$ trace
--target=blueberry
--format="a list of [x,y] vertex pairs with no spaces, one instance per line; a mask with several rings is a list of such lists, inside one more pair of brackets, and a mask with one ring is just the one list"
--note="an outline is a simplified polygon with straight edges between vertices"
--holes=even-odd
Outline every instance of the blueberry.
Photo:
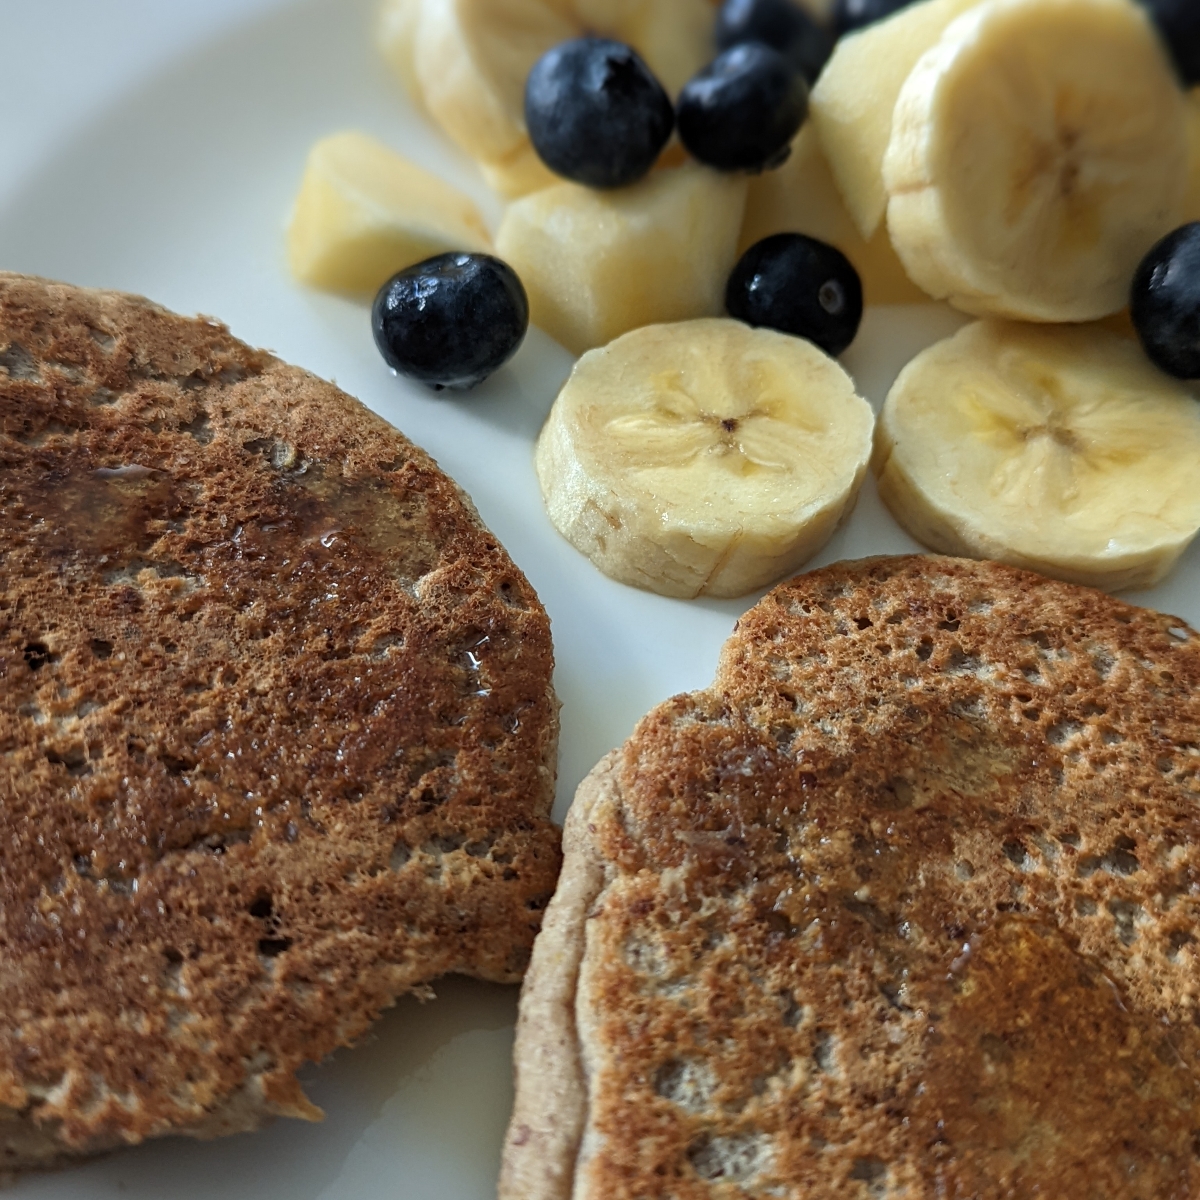
[[1178,229],[1157,243],[1143,260],[1135,274],[1131,295],[1131,317],[1142,344],[1151,360],[1168,374],[1185,379],[1200,379],[1200,223],[1191,223]]
[[836,248],[801,234],[782,233],[761,240],[747,250],[731,273],[726,292],[726,307],[730,315],[753,326],[764,326],[811,340],[831,355],[840,355],[855,339],[863,312],[863,297],[860,279],[851,262]]
[[881,20],[908,6],[913,0],[836,0],[833,13],[833,22],[835,34],[840,37]]
[[815,82],[832,51],[833,40],[830,34],[792,0],[725,0],[719,12],[716,25],[717,48],[724,50],[743,42],[756,41],[766,44],[779,51],[792,61],[810,85]]
[[1195,0],[1142,0],[1163,37],[1183,83],[1189,87],[1200,82],[1200,4]]
[[678,99],[677,114],[680,137],[687,150],[701,162],[721,170],[761,170],[784,161],[792,139],[807,116],[808,90],[801,73],[778,51],[760,42],[747,42],[726,50],[685,85]]
[[669,96],[636,52],[620,42],[594,37],[582,37],[555,46],[536,63],[528,76],[525,92],[525,120],[533,146],[547,167],[561,176],[595,188],[615,188],[634,183],[648,172],[671,135],[675,119]]
[[489,255],[451,252],[425,260],[394,275],[377,294],[372,311],[372,326],[376,345],[387,363],[399,373],[437,388],[469,389],[484,380],[513,356],[528,329],[529,311],[527,296],[518,276],[506,263]]

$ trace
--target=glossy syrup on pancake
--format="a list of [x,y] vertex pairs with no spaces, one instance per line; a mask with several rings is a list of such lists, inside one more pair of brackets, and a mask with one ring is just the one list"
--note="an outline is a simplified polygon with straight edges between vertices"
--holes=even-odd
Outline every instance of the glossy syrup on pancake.
[[557,724],[548,621],[537,597],[463,495],[422,451],[338,389],[239,342],[215,322],[180,318],[139,299],[0,275],[0,1009],[0,1169],[30,1167],[172,1131],[208,1135],[253,1127],[272,1114],[315,1116],[295,1079],[295,1068],[359,1037],[385,1006],[450,971],[506,982],[520,979],[559,865],[558,833],[550,822]]

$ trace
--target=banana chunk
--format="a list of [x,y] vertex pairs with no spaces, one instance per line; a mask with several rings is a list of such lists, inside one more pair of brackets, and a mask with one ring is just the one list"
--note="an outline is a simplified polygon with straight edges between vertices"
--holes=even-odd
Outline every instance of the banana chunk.
[[625,42],[637,50],[673,100],[690,79],[715,56],[714,28],[715,18],[714,5],[707,0],[571,0],[570,6],[582,32],[595,33]]
[[378,40],[386,57],[402,80],[415,81],[418,97],[451,140],[485,167],[486,178],[509,197],[546,185],[545,169],[534,159],[524,124],[524,88],[530,69],[545,52],[561,42],[589,33],[616,38],[633,45],[672,95],[713,56],[712,31],[716,12],[707,0],[388,0]]
[[552,46],[578,35],[580,27],[563,5],[535,0],[422,0],[415,45],[416,75],[426,107],[445,132],[462,150],[478,160],[496,162],[513,157],[527,140],[522,113],[525,81],[535,62]]
[[905,80],[925,52],[935,45],[947,26],[981,0],[922,0],[841,39],[813,89],[810,101],[810,117],[848,210],[863,238],[870,241],[881,227],[887,206],[887,195],[883,180],[883,163],[891,132],[894,109]]
[[516,199],[563,182],[541,160],[527,138],[515,153],[507,159],[496,162],[478,162],[479,168],[487,185],[504,199]]
[[497,233],[497,252],[518,272],[529,296],[531,321],[576,354],[602,345],[639,326],[722,314],[726,281],[734,265],[747,185],[746,178],[691,165],[655,171],[634,186],[602,192],[573,183],[561,183],[510,204]]
[[909,274],[925,291],[970,313],[1048,322],[1092,321],[1117,311],[1126,303],[1136,265],[1155,242],[1181,222],[1187,177],[1186,103],[1151,21],[1135,0],[989,0],[955,21],[907,78],[896,105],[884,167],[890,237]]
[[394,273],[434,255],[451,251],[489,251],[492,243],[482,217],[470,198],[363,133],[345,132],[321,140],[312,147],[287,234],[289,265],[300,283],[350,294],[373,295]]
[[1187,116],[1189,149],[1188,164],[1188,181],[1183,216],[1184,223],[1200,220],[1200,87],[1194,87],[1189,91],[1187,101]]
[[822,547],[854,505],[870,453],[873,414],[841,367],[809,342],[724,318],[644,327],[582,357],[557,399],[536,446],[537,474],[551,520],[566,539],[613,579],[671,597],[739,597],[794,571]]
[[416,41],[421,11],[421,0],[384,0],[378,15],[375,31],[375,41],[378,51],[418,108],[424,106],[416,71]]
[[921,353],[900,375],[882,409],[873,464],[882,498],[903,528],[935,551],[996,560],[1073,582],[1114,590],[1153,586],[1165,577],[1200,528],[1200,405],[1186,386],[1157,371],[1135,342],[1097,327],[1045,327],[984,320]]
[[909,279],[891,245],[885,226],[881,226],[870,240],[864,240],[844,206],[812,124],[807,124],[794,139],[789,157],[780,168],[751,177],[738,250],[739,255],[760,239],[782,232],[801,233],[835,246],[850,259],[861,278],[866,305],[928,303],[932,300]]

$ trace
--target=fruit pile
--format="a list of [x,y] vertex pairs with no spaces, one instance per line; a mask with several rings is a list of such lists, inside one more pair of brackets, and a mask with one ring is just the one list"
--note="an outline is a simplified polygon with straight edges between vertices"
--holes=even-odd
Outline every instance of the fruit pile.
[[[470,200],[362,134],[339,134],[313,147],[288,239],[295,276],[315,286],[376,295],[372,321],[382,354],[395,369],[437,387],[471,387],[512,357],[530,320],[581,357],[538,442],[537,472],[555,527],[610,576],[669,595],[741,595],[799,567],[852,508],[872,444],[872,414],[836,361],[856,335],[864,304],[942,300],[983,320],[920,355],[897,379],[874,432],[873,466],[886,504],[911,534],[939,551],[989,557],[1109,588],[1157,583],[1200,529],[1200,407],[1185,380],[1200,377],[1200,223],[1200,124],[1200,100],[1185,90],[1200,74],[1200,6],[1177,0],[839,0],[829,14],[785,0],[547,0],[386,0],[379,44],[417,102],[510,201],[493,242]],[[1141,343],[1100,324],[1128,307]]]

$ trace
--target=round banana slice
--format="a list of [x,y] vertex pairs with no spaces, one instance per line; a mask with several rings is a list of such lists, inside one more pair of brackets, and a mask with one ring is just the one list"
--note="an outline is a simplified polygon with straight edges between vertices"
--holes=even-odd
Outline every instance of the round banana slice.
[[[546,171],[531,155],[523,114],[525,81],[532,67],[545,52],[563,41],[589,33],[617,38],[635,47],[672,95],[713,56],[712,31],[716,12],[707,0],[390,0],[380,39],[388,58],[402,79],[414,72],[424,105],[453,142],[489,169],[488,178],[510,197],[546,184]],[[412,3],[421,5],[414,17]]]
[[853,507],[869,459],[873,414],[839,364],[807,341],[723,318],[642,327],[582,356],[557,399],[537,444],[536,471],[551,519],[560,532],[607,576],[668,596],[742,596],[795,570],[822,547]]
[[971,313],[1049,322],[1095,320],[1123,308],[1137,263],[1158,239],[1180,223],[1187,177],[1186,101],[1149,19],[1135,0],[990,0],[955,20],[909,75],[897,101],[884,167],[890,237],[911,278],[929,293]]
[[1184,385],[1154,369],[1136,342],[1097,327],[1046,327],[987,321],[973,324],[922,353],[905,368],[887,398],[879,422],[873,466],[884,502],[907,532],[936,551],[993,559],[1070,581],[1112,590],[1153,586],[1165,576],[1200,529],[1200,404]]

